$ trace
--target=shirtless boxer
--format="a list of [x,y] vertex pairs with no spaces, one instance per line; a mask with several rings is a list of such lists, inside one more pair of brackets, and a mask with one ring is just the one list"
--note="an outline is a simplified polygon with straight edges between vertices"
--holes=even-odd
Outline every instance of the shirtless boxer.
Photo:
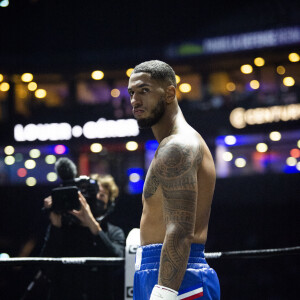
[[130,77],[128,87],[134,114],[140,128],[151,127],[154,135],[159,145],[148,171],[143,192],[143,209],[140,226],[141,247],[137,250],[136,263],[136,270],[134,280],[134,300],[212,299],[220,299],[220,290],[218,278],[216,272],[209,267],[204,257],[204,246],[207,239],[208,226],[216,176],[213,158],[204,140],[186,121],[178,105],[176,94],[176,80],[174,71],[168,64],[157,60],[145,62],[136,66]]

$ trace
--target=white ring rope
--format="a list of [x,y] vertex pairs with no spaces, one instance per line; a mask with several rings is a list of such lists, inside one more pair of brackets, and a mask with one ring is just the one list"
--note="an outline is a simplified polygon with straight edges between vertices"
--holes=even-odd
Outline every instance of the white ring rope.
[[[125,258],[113,257],[64,257],[60,258],[44,257],[27,257],[25,258],[0,258],[0,266],[35,265],[35,264],[42,265],[61,265],[80,265],[84,266],[89,265],[111,265],[109,266],[123,265],[125,261]],[[209,259],[232,258],[263,258],[282,255],[287,255],[300,254],[300,245],[295,247],[277,248],[273,249],[251,250],[236,251],[218,252],[213,252],[205,253],[205,258]]]

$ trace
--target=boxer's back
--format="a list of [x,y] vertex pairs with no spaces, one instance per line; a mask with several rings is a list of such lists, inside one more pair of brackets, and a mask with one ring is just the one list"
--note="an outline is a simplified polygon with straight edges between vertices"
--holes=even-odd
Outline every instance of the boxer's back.
[[[176,191],[176,188],[183,189],[189,189],[193,185],[197,194],[195,229],[193,243],[198,243],[205,244],[207,237],[208,224],[216,177],[214,164],[212,156],[206,144],[200,135],[191,127],[187,125],[176,130],[176,133],[168,137],[161,142],[154,158],[149,168],[145,182],[143,196],[143,210],[140,227],[141,231],[141,244],[143,245],[159,243],[163,243],[166,231],[166,227],[163,212],[163,203],[165,198],[161,182],[162,180],[160,175],[166,171],[164,166],[158,165],[161,163],[158,158],[160,150],[162,151],[172,143],[174,146],[178,140],[181,145],[185,143],[186,145],[181,157],[174,153],[174,155],[170,154],[167,159],[170,159],[169,165],[171,165],[174,172],[181,173],[181,181],[171,178],[163,183],[165,189],[172,188]],[[181,164],[176,160],[183,160],[189,153],[189,148],[193,149],[194,161],[196,165],[194,177],[192,178],[190,173],[185,175]],[[185,206],[189,205],[189,199],[175,199],[181,206]],[[180,184],[182,187],[175,187]],[[185,155],[184,151],[187,151]]]

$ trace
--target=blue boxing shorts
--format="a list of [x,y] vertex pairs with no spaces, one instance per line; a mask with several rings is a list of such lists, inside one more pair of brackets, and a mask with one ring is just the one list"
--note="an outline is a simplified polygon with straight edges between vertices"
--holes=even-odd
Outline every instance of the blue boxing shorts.
[[[196,299],[205,300],[220,300],[220,287],[218,278],[216,273],[207,263],[204,256],[204,244],[192,244],[186,272],[178,293],[178,299],[183,300],[183,299],[188,300]],[[133,293],[133,300],[149,300],[153,288],[158,282],[158,278],[160,259],[162,244],[154,244],[150,245],[144,246],[138,248],[136,256]]]

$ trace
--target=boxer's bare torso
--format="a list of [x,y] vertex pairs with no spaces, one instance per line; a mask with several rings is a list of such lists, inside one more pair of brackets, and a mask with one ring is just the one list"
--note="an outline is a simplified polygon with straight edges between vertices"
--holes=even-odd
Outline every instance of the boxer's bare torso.
[[159,146],[147,174],[143,194],[143,211],[140,226],[141,245],[163,243],[160,258],[160,264],[158,280],[159,285],[178,291],[182,281],[186,268],[190,251],[191,243],[197,243],[206,244],[207,234],[210,211],[215,183],[215,169],[211,154],[206,144],[202,138],[186,121],[177,102],[175,85],[166,79],[155,79],[147,72],[133,72],[129,80],[128,88],[134,115],[141,128],[150,126]]
[[[158,148],[148,171],[144,187],[143,198],[143,209],[140,226],[141,234],[141,244],[145,245],[159,243],[163,243],[166,235],[166,218],[174,218],[175,223],[186,222],[181,220],[185,218],[191,221],[195,216],[194,225],[193,243],[197,243],[206,244],[208,225],[211,205],[215,184],[215,169],[212,156],[206,144],[200,135],[191,127],[186,123],[181,122],[169,136],[162,140]],[[177,203],[169,208],[168,201]],[[193,201],[193,190],[196,194]]]

